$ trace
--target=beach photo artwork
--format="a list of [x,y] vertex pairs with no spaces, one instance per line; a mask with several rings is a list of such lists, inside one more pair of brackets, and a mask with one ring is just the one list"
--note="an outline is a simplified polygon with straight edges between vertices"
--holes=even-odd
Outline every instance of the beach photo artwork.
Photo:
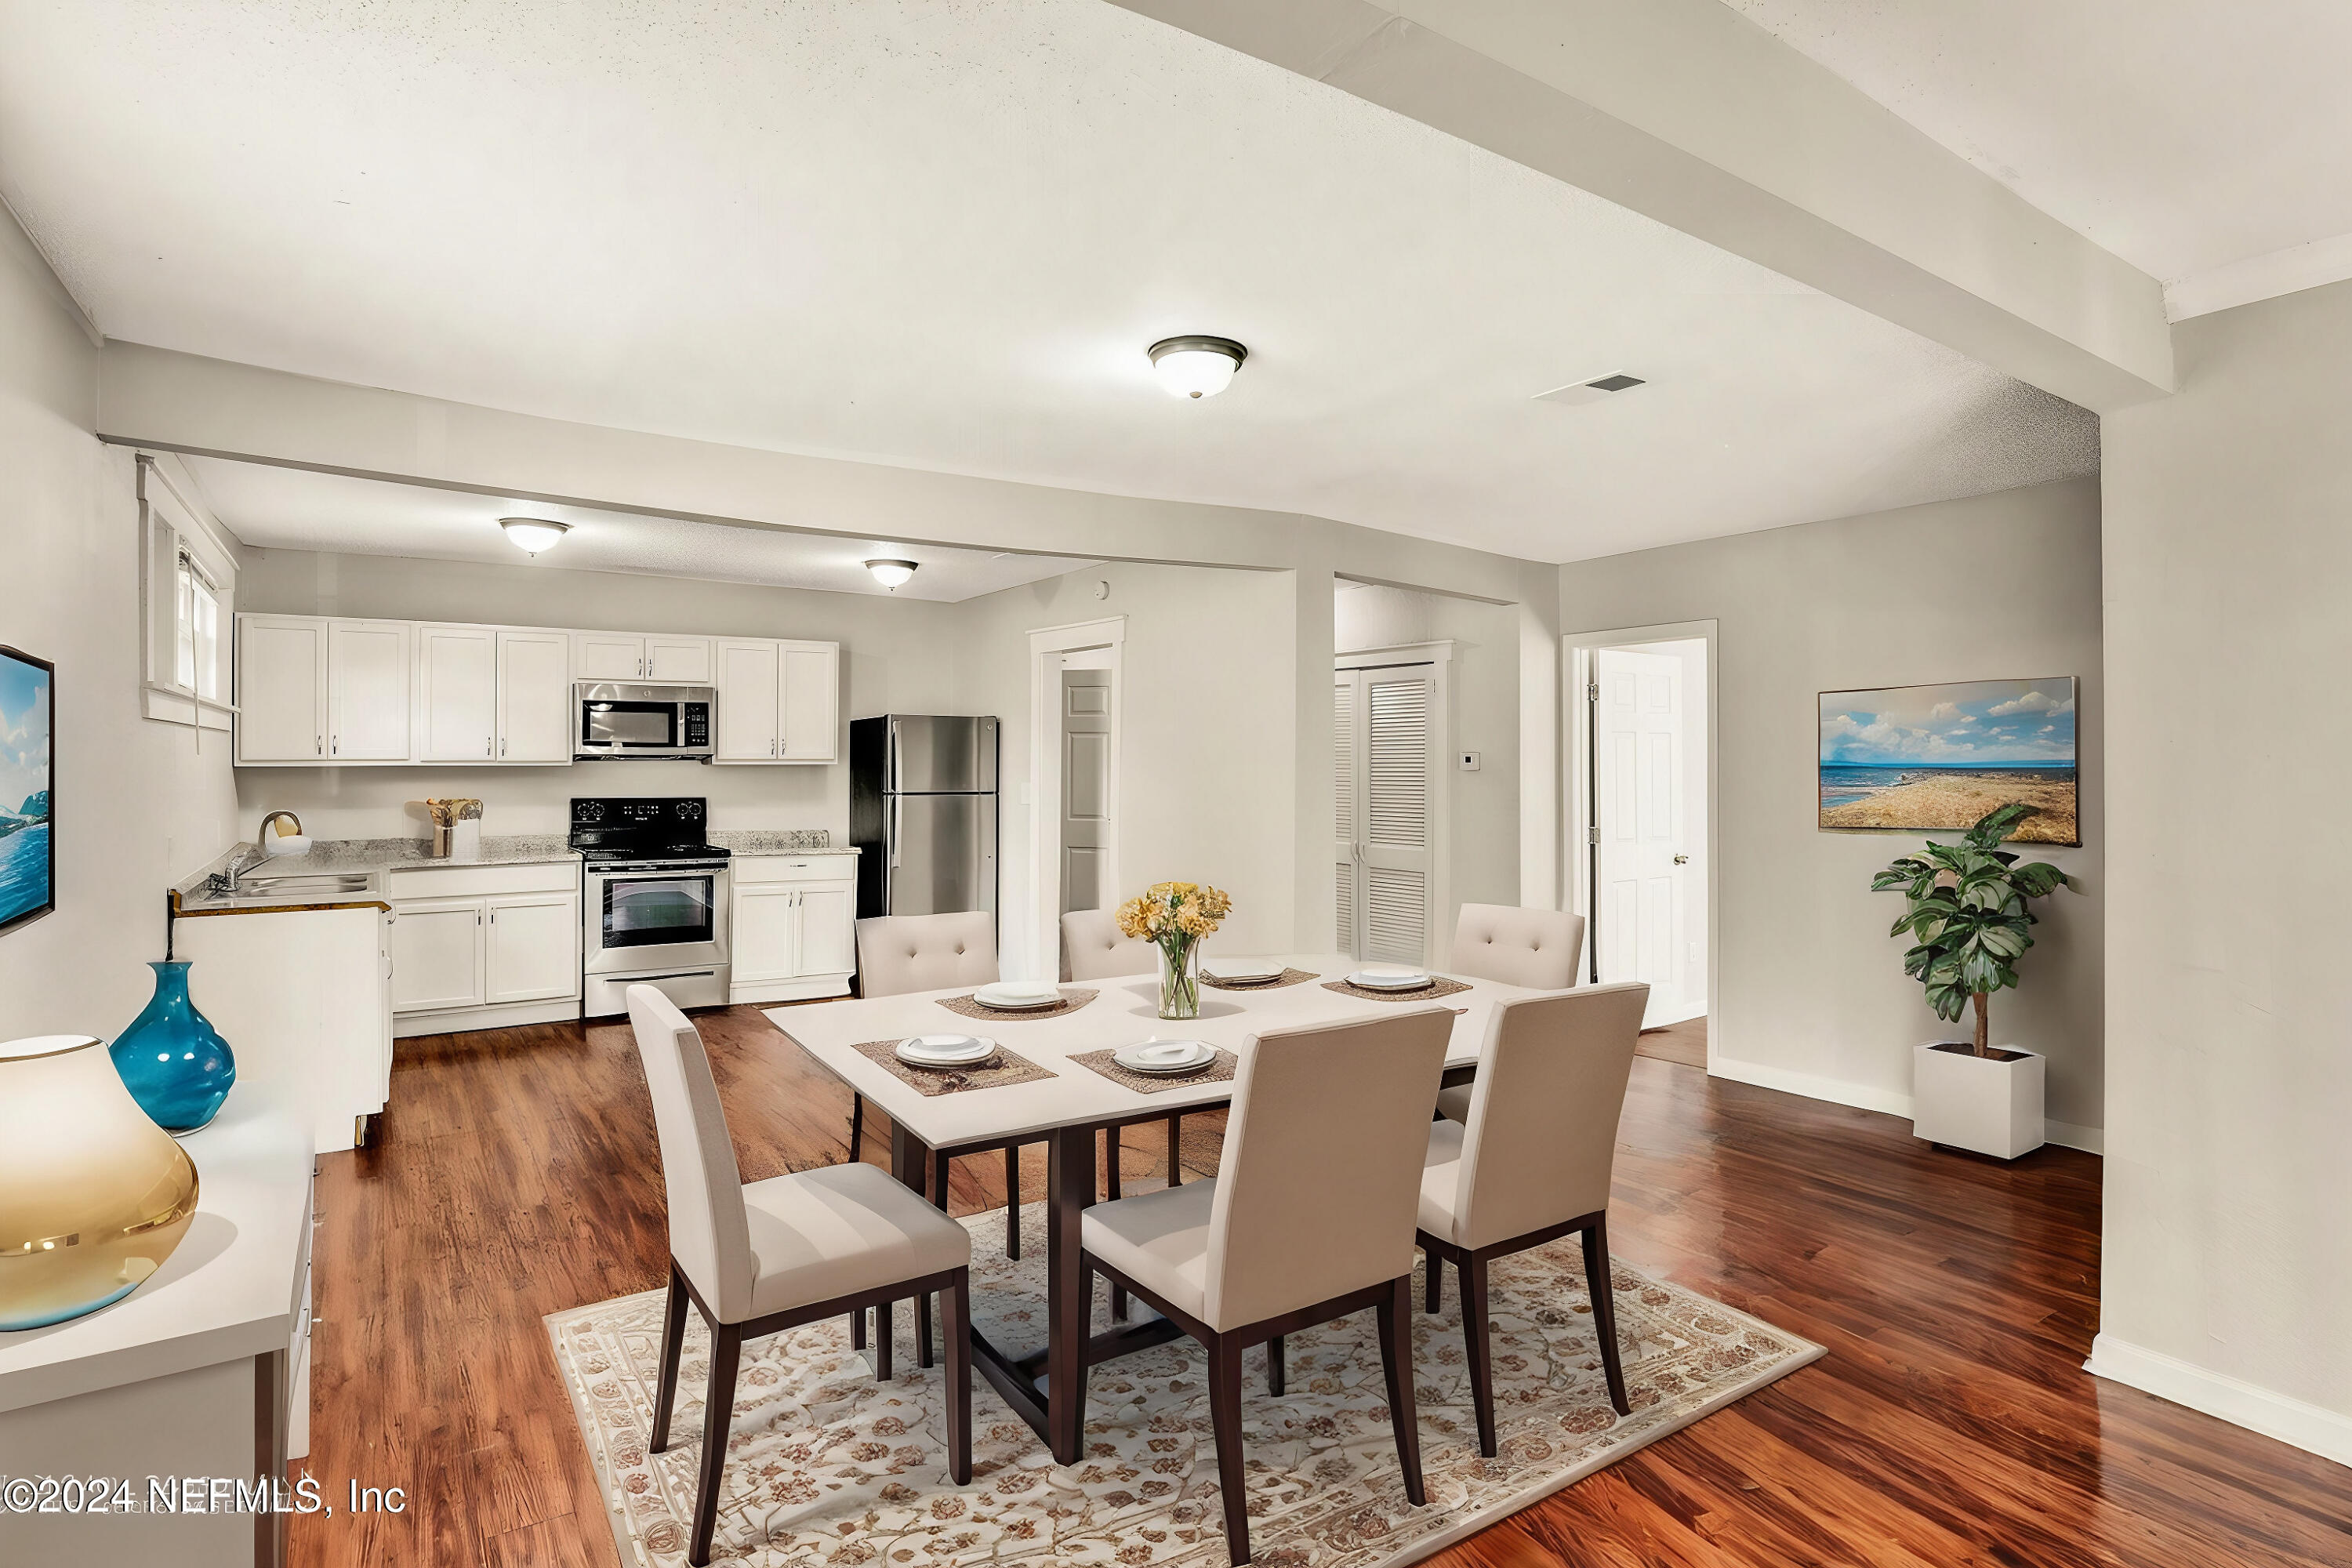
[[2075,683],[2072,676],[1822,692],[1819,699],[1818,825],[1821,829],[1965,829],[1999,805],[2019,801],[2034,808],[2011,837],[2016,841],[2078,845]]
[[54,906],[54,849],[51,834],[51,795],[54,775],[51,740],[52,668],[47,662],[0,647],[0,932],[47,913]]

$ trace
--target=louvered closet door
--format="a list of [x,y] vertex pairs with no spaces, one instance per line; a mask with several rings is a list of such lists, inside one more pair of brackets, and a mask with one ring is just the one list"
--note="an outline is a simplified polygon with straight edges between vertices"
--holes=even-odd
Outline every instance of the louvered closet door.
[[1432,811],[1440,747],[1434,666],[1420,665],[1345,672],[1334,691],[1340,818],[1352,824],[1350,854],[1343,856],[1339,882],[1342,934],[1350,955],[1368,961],[1418,964],[1429,961],[1433,864]]
[[1363,792],[1359,775],[1361,755],[1359,671],[1346,670],[1335,672],[1334,706],[1337,949],[1353,957],[1362,942],[1362,913],[1358,898]]

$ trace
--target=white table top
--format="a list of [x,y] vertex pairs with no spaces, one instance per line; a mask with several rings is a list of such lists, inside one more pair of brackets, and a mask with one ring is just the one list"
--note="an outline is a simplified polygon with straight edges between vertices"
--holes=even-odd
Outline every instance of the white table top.
[[[1138,1093],[1067,1058],[1149,1040],[1196,1038],[1243,1055],[1248,1039],[1260,1030],[1376,1017],[1415,1007],[1456,1010],[1447,1067],[1475,1064],[1496,1002],[1538,994],[1482,979],[1444,998],[1391,1002],[1361,999],[1324,989],[1323,981],[1340,979],[1360,964],[1335,954],[1289,954],[1279,961],[1318,975],[1318,980],[1266,991],[1201,990],[1201,1017],[1184,1024],[1160,1020],[1156,975],[1067,983],[1100,994],[1077,1010],[1042,1019],[978,1022],[939,1006],[939,999],[969,994],[970,987],[771,1009],[765,1015],[791,1039],[929,1148],[948,1148],[1074,1124],[1153,1116],[1229,1100],[1234,1080],[1181,1080],[1160,1093]],[[1056,1076],[1050,1079],[926,1098],[854,1048],[857,1044],[929,1033],[972,1033],[987,1037]]]
[[119,1303],[67,1322],[0,1335],[0,1412],[289,1347],[299,1305],[310,1204],[312,1156],[306,1131],[260,1106],[232,1096],[217,1121],[182,1141],[199,1170],[199,1205],[190,1229],[160,1270]]

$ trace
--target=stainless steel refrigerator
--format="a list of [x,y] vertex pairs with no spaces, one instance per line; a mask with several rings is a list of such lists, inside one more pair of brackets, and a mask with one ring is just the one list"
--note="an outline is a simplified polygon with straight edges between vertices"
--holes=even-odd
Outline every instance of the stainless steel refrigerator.
[[893,715],[855,720],[851,725],[851,838],[860,850],[858,913],[865,917],[997,910],[999,724],[994,717]]

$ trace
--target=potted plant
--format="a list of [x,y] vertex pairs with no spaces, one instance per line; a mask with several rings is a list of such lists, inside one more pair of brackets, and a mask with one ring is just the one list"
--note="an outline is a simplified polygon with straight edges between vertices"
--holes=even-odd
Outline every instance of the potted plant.
[[1905,973],[1923,984],[1927,1003],[1941,1018],[1956,1022],[1973,1005],[1973,1042],[1929,1042],[1915,1047],[1914,1133],[1925,1140],[2009,1160],[2043,1143],[2044,1058],[2012,1047],[1991,1046],[1988,1002],[1991,993],[2018,985],[2016,963],[2033,943],[2032,902],[2068,882],[2064,873],[2046,862],[2019,864],[2020,857],[1997,847],[2034,807],[2011,803],[1985,815],[1955,844],[1929,842],[1922,853],[1899,858],[1873,877],[1872,890],[1899,889],[1906,895],[1906,911],[1894,922],[1889,935],[1911,934],[1917,942],[1905,953]]

